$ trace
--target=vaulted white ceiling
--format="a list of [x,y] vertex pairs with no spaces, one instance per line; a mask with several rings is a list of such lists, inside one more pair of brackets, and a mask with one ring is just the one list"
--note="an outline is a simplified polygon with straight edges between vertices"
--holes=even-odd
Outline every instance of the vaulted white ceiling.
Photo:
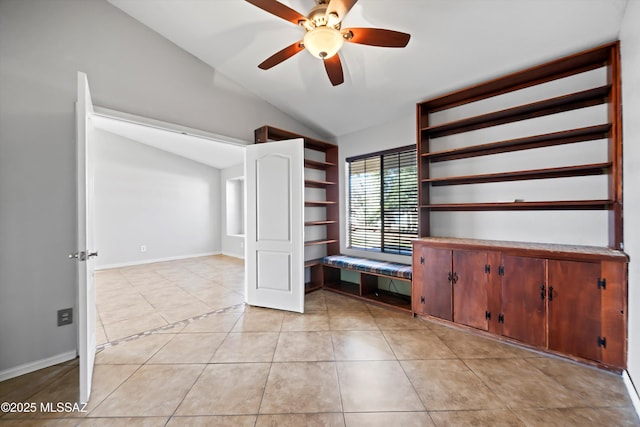
[[171,129],[167,126],[154,126],[101,114],[93,115],[93,124],[98,129],[109,132],[146,145],[219,169],[223,169],[242,164],[244,160],[244,146],[239,144],[199,135],[190,134],[182,130]]
[[[414,113],[416,102],[574,52],[617,39],[627,0],[360,0],[343,21],[343,27],[374,27],[391,29],[411,33],[411,40],[405,49],[380,48],[346,43],[340,53],[345,73],[345,83],[336,87],[331,86],[321,61],[303,52],[265,72],[256,66],[272,54],[302,38],[303,30],[242,0],[107,0],[114,5],[239,84],[318,132],[337,137]],[[286,5],[305,15],[315,4],[314,0],[280,0]]]

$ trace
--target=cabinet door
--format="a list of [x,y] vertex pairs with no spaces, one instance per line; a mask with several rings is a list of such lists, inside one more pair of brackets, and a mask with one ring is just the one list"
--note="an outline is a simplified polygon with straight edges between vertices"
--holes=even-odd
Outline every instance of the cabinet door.
[[433,316],[448,320],[453,320],[452,311],[452,287],[449,277],[452,273],[451,264],[451,250],[424,247],[421,255],[424,259],[423,270],[423,281],[424,313]]
[[488,330],[488,321],[486,314],[488,308],[487,301],[488,273],[485,269],[488,261],[486,252],[482,251],[454,250],[452,255],[453,263],[453,317],[455,322],[484,330]]
[[549,260],[548,269],[549,344],[550,349],[592,360],[601,360],[602,354],[601,348],[598,344],[598,338],[601,333],[601,291],[598,287],[601,269],[599,263]]
[[502,314],[502,335],[539,347],[546,347],[545,309],[546,299],[545,276],[545,260],[542,259],[503,255],[502,260],[502,282],[501,286]]

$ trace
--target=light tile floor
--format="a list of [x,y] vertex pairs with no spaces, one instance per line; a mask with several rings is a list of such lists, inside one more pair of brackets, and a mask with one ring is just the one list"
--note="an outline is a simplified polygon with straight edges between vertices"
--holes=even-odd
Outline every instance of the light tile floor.
[[[329,292],[320,291],[307,295],[304,315],[245,306],[234,299],[241,291],[242,263],[226,257],[209,257],[98,273],[98,308],[107,341],[97,353],[92,398],[84,413],[45,412],[0,414],[0,426],[386,426],[640,426],[620,376],[387,310]],[[0,383],[0,402],[76,402],[78,381],[77,362],[72,361]],[[134,297],[131,305],[142,310],[118,308],[117,295]],[[136,335],[151,324],[139,320],[147,315],[163,320],[145,334]],[[162,298],[153,299],[151,289],[164,289]],[[186,309],[192,303],[205,312]],[[109,290],[109,284],[114,285],[123,292]],[[131,326],[109,326],[125,321]],[[229,302],[222,306],[217,297]],[[178,306],[167,304],[172,299]]]

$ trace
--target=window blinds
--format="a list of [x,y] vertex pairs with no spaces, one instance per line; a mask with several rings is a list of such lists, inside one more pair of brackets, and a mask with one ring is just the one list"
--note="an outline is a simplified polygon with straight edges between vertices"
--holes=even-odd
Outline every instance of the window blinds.
[[349,246],[353,248],[379,251],[398,254],[411,254],[411,240],[416,238],[418,225],[416,151],[414,146],[347,159],[349,166],[349,223],[348,228]]

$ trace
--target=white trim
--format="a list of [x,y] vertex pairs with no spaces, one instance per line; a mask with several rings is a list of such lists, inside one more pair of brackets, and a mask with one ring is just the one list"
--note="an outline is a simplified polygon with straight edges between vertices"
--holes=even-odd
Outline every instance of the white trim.
[[638,416],[640,417],[640,395],[638,391],[635,387],[631,378],[627,370],[623,370],[622,377],[630,398]]
[[31,362],[1,371],[0,372],[0,382],[19,376],[45,368],[61,363],[63,363],[76,358],[77,354],[77,350],[75,350],[63,353],[47,358]]
[[228,252],[222,252],[222,256],[223,255],[235,258],[244,260],[245,259],[244,254],[245,253],[241,254]]
[[154,259],[150,259],[127,262],[96,266],[95,270],[103,270],[108,269],[125,267],[148,264],[170,261],[210,256],[217,255],[221,255],[223,252],[217,251],[215,252],[211,252],[195,254],[184,255],[161,258]]
[[253,143],[248,141],[204,131],[158,120],[119,111],[97,106],[94,106],[94,114],[100,116],[116,119],[144,126],[160,129],[167,131],[208,139],[219,142],[245,147]]

